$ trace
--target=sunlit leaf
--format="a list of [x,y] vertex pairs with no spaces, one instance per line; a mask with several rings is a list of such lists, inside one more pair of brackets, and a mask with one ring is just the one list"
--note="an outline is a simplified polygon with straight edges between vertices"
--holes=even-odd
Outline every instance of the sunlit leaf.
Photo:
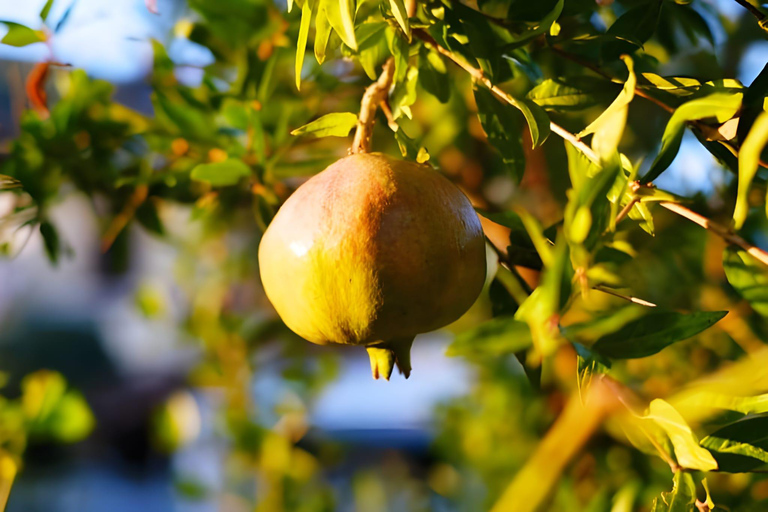
[[502,104],[489,92],[482,88],[476,87],[474,91],[475,99],[478,109],[478,116],[489,143],[498,150],[512,177],[517,182],[521,181],[525,165],[525,158],[522,146],[522,124],[515,121],[517,115],[512,107]]
[[358,119],[356,114],[349,112],[343,112],[339,113],[333,113],[325,115],[311,122],[292,131],[291,135],[297,136],[304,135],[310,135],[318,138],[331,136],[336,137],[347,137],[349,133],[357,124]]
[[326,12],[329,23],[347,46],[353,50],[357,50],[358,46],[355,34],[354,16],[355,10],[355,0],[326,0]]
[[748,214],[749,208],[749,202],[748,198],[750,187],[758,169],[762,150],[768,143],[768,112],[763,112],[758,116],[745,140],[742,142],[738,157],[738,189],[736,203],[733,216],[735,229],[741,229]]
[[298,38],[295,62],[295,79],[297,89],[300,89],[301,81],[301,74],[303,67],[310,25],[313,17],[313,9],[315,0],[305,0],[302,9],[301,21]]
[[644,417],[654,421],[663,429],[670,438],[678,464],[683,468],[709,471],[717,469],[718,465],[711,453],[700,446],[697,438],[678,411],[665,401],[660,399],[654,399],[649,406],[649,413]]
[[409,39],[410,39],[411,35],[411,31],[408,16],[407,10],[403,0],[388,0],[393,13],[398,23]]
[[528,92],[527,98],[535,102],[544,109],[558,112],[582,110],[596,105],[604,101],[607,96],[608,91],[613,89],[613,84],[608,83],[604,80],[587,76],[572,76],[545,80]]
[[579,133],[580,138],[593,133],[592,148],[604,158],[613,154],[616,150],[624,130],[629,105],[634,97],[636,85],[636,78],[632,59],[627,56],[622,57],[629,71],[628,78],[618,96],[602,114]]
[[326,2],[329,0],[318,0],[318,6],[316,20],[316,29],[314,43],[314,53],[317,61],[320,65],[325,61],[326,53],[332,32],[332,29],[328,21],[326,10]]
[[713,117],[720,123],[727,121],[735,115],[741,104],[742,94],[734,94],[716,93],[701,98],[692,100],[677,108],[666,127],[662,139],[662,145],[659,153],[646,174],[641,180],[645,183],[655,180],[662,172],[668,168],[679,150],[685,128],[685,122]]

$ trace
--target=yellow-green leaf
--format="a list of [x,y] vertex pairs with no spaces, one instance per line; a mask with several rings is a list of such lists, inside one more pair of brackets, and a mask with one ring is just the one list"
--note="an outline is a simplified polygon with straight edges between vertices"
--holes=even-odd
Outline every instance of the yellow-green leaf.
[[656,399],[651,402],[647,419],[651,419],[665,431],[673,445],[678,464],[685,469],[694,469],[704,471],[716,470],[718,465],[711,453],[706,449],[700,446],[697,438],[680,413],[664,400]]
[[410,41],[411,36],[411,32],[408,17],[407,10],[403,0],[389,0],[390,5],[393,13],[398,23],[405,33]]
[[353,50],[357,50],[357,43],[354,28],[355,0],[328,0],[326,3],[326,11],[328,20],[333,29],[337,32],[344,43]]
[[358,119],[356,114],[349,112],[343,112],[341,113],[332,113],[321,117],[303,126],[292,131],[291,135],[297,136],[302,135],[311,135],[318,138],[330,136],[341,137],[345,137],[349,134],[350,130],[356,126]]
[[295,65],[295,78],[297,89],[300,89],[301,76],[309,31],[313,12],[312,6],[313,2],[312,0],[305,0],[304,4],[302,7],[302,13],[297,45]]
[[762,112],[755,121],[740,149],[738,160],[738,193],[733,217],[735,229],[740,229],[743,225],[749,211],[748,198],[749,189],[757,171],[762,150],[768,143],[768,112]]

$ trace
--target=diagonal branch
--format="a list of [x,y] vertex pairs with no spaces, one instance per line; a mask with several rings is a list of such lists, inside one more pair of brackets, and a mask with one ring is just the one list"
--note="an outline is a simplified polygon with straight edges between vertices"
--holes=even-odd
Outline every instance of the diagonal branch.
[[[764,264],[768,265],[768,253],[749,243],[741,237],[733,233],[729,229],[706,218],[677,203],[661,202],[661,206],[701,226],[719,236],[728,242],[739,246]],[[516,105],[516,100],[510,95],[493,84],[491,80],[485,76],[481,70],[473,66],[461,57],[441,46],[425,31],[420,28],[412,32],[416,37],[422,40],[427,47],[439,53],[463,69],[478,82],[482,84],[503,101],[512,105]],[[601,165],[598,155],[576,135],[550,120],[550,127],[552,131],[571,144],[589,159],[597,165]]]

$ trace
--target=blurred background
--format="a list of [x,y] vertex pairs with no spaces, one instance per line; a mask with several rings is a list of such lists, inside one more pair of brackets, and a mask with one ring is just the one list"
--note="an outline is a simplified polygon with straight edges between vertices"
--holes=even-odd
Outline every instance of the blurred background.
[[[516,357],[448,357],[445,352],[455,335],[492,316],[492,286],[457,325],[416,339],[410,380],[373,381],[364,349],[316,347],[296,337],[281,324],[261,292],[255,260],[259,236],[281,199],[306,178],[345,153],[348,140],[290,141],[287,133],[319,113],[354,110],[367,79],[351,62],[336,60],[321,67],[307,61],[301,95],[293,87],[292,65],[298,16],[268,2],[197,0],[55,0],[47,16],[48,41],[17,47],[0,44],[0,151],[32,161],[56,157],[62,164],[40,166],[41,191],[33,191],[34,209],[16,194],[0,194],[4,259],[0,264],[1,445],[25,454],[6,509],[11,512],[330,510],[348,511],[485,510],[522,465],[563,405],[567,393],[554,384],[544,393],[530,385]],[[565,153],[557,140],[527,154],[526,177],[519,185],[504,172],[499,157],[487,147],[466,91],[468,80],[456,72],[448,104],[420,93],[409,132],[429,149],[434,162],[479,204],[498,209],[521,204],[548,225],[561,219],[566,185]],[[723,246],[698,229],[659,214],[655,239],[638,232],[627,233],[641,261],[653,262],[653,271],[626,263],[626,275],[636,275],[637,295],[671,306],[702,304],[722,309],[736,300],[721,290],[722,271],[715,271]],[[599,434],[576,460],[559,486],[551,510],[647,510],[653,496],[671,485],[667,466],[607,434]],[[664,42],[651,41],[677,74],[736,79],[748,85],[768,61],[768,43],[736,2],[694,0],[712,34],[669,51]],[[660,396],[713,367],[720,358],[738,358],[766,332],[759,324],[751,337],[721,329],[647,359],[626,362],[616,370],[650,397]],[[735,179],[688,133],[678,158],[657,184],[717,212],[728,212]],[[254,160],[270,186],[216,191],[181,175],[198,162],[223,160],[219,153]],[[737,510],[766,510],[768,482],[759,475],[718,475],[711,484],[721,501]],[[668,115],[636,101],[630,111],[628,143],[635,158],[655,149]],[[54,61],[44,86],[51,117],[32,115],[27,81],[37,62]],[[0,18],[39,29],[44,0],[0,3]],[[269,105],[251,97],[217,92],[253,88],[272,54],[277,61]],[[566,354],[553,368],[552,382],[575,380],[575,356]],[[48,416],[17,433],[20,412],[37,404]],[[135,203],[136,180],[148,169],[161,169],[149,184],[149,198]],[[768,248],[765,223],[755,219],[747,226],[756,243]],[[254,144],[250,109],[262,115],[263,147]],[[376,139],[383,151],[398,152],[382,122]],[[680,278],[701,293],[683,297],[673,283]],[[50,221],[55,237],[28,221],[35,216]],[[569,120],[583,126],[588,115]]]

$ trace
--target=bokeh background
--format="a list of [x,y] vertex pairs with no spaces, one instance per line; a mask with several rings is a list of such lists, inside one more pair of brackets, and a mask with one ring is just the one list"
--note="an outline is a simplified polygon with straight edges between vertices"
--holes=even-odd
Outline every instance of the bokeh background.
[[[294,11],[268,50],[260,38],[266,2],[204,0],[158,0],[155,15],[142,0],[55,0],[46,23],[55,30],[49,41],[18,48],[0,44],[0,150],[8,155],[13,141],[49,129],[30,120],[25,81],[36,62],[57,61],[46,85],[50,106],[64,101],[78,124],[71,133],[58,126],[55,138],[109,138],[104,147],[60,175],[104,172],[129,184],[144,164],[156,169],[177,166],[160,185],[179,191],[172,199],[151,201],[140,217],[105,242],[105,235],[130,199],[116,194],[104,198],[99,178],[87,178],[92,195],[61,181],[45,199],[46,216],[54,222],[60,246],[53,264],[40,231],[27,224],[16,194],[0,194],[4,259],[0,264],[0,362],[6,399],[12,401],[36,388],[25,376],[36,375],[38,387],[57,386],[42,369],[61,373],[68,389],[81,393],[88,407],[72,407],[62,421],[81,426],[70,435],[41,427],[25,441],[24,463],[7,504],[10,512],[325,510],[353,511],[484,510],[520,467],[563,406],[567,393],[553,384],[546,394],[532,388],[515,357],[447,357],[446,350],[454,336],[492,315],[488,289],[464,319],[443,331],[420,336],[414,346],[412,378],[373,382],[365,350],[314,347],[286,331],[261,293],[256,264],[257,242],[270,210],[294,187],[346,151],[347,140],[286,142],[287,133],[320,112],[354,110],[367,79],[350,61],[305,66],[306,83],[301,95],[295,91],[291,69],[298,17]],[[523,204],[547,225],[561,219],[566,175],[562,145],[553,141],[529,154],[525,180],[517,186],[485,143],[466,90],[467,79],[456,72],[451,101],[444,105],[421,93],[411,128],[436,163],[478,203],[495,209]],[[171,176],[199,161],[247,153],[249,130],[238,125],[245,101],[237,100],[213,112],[210,92],[243,83],[244,48],[281,53],[271,106],[260,105],[270,137],[266,153],[286,149],[271,169],[277,196],[246,189],[215,194]],[[635,269],[638,295],[673,306],[700,304],[721,308],[737,300],[722,289],[723,273],[716,270],[723,246],[695,227],[660,214],[655,239],[641,233],[628,234],[647,266]],[[553,511],[647,510],[653,496],[671,486],[667,466],[602,433],[569,468],[551,505]],[[768,43],[735,1],[694,1],[712,29],[713,45],[702,36],[667,55],[666,67],[677,74],[736,79],[748,85],[768,61]],[[764,341],[765,325],[746,335],[722,329],[649,358],[624,364],[617,370],[649,397],[660,396],[716,366],[718,359],[735,359]],[[714,212],[728,212],[735,179],[688,133],[678,157],[657,185],[696,200]],[[734,510],[765,510],[768,484],[760,475],[720,475],[711,484],[717,497]],[[628,134],[634,158],[656,148],[667,114],[632,103]],[[44,0],[0,3],[0,18],[38,28]],[[142,124],[144,119],[161,119],[143,141],[129,133],[110,133],[110,121]],[[575,379],[573,354],[554,365],[552,383]],[[753,219],[748,227],[755,242],[768,248],[765,224]],[[398,151],[378,124],[380,150]]]

